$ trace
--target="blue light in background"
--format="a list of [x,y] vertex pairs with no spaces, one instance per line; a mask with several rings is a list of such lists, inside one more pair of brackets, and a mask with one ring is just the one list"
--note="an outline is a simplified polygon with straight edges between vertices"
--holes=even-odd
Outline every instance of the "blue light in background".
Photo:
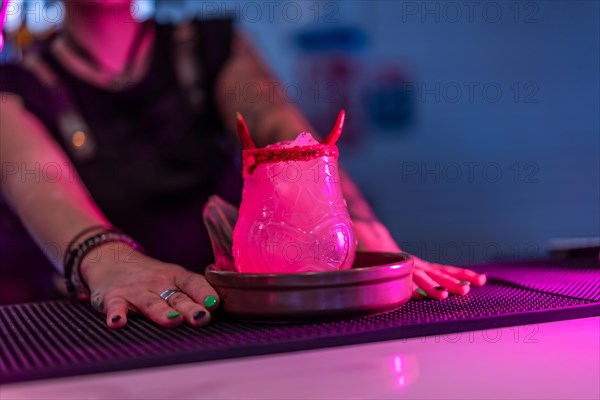
[[153,17],[155,13],[155,0],[134,0],[132,4],[132,13],[136,19],[142,21],[147,20]]
[[34,34],[40,34],[46,32],[55,26],[60,25],[64,17],[65,12],[63,2],[39,0],[35,0],[33,1],[26,1],[21,4],[22,9],[21,13],[25,15],[25,21],[30,32]]
[[11,33],[17,30],[21,24],[23,6],[24,0],[12,0],[8,3],[5,24],[4,28],[7,33]]

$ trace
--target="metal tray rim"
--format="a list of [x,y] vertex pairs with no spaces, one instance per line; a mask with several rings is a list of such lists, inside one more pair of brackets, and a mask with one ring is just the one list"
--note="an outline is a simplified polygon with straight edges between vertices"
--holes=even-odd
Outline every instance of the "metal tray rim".
[[[413,261],[412,257],[405,253],[376,252],[379,256],[392,258],[389,262],[377,265],[333,271],[286,274],[276,274],[242,273],[235,271],[224,271],[215,269],[214,264],[207,267],[205,274],[209,283],[222,287],[239,288],[253,287],[258,288],[268,288],[280,287],[289,288],[334,286],[349,285],[389,279],[397,279],[412,273]],[[373,252],[357,252],[357,254],[373,254]]]

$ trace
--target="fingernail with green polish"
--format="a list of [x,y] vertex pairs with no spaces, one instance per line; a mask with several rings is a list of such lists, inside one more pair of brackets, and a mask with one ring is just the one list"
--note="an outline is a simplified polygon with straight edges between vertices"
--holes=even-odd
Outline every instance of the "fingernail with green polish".
[[209,308],[214,307],[217,303],[217,298],[214,296],[210,295],[206,297],[205,296],[204,303],[205,307]]
[[169,313],[168,312],[167,316],[169,319],[173,319],[179,316],[180,316],[180,312],[176,311],[173,311]]
[[428,297],[427,293],[422,289],[421,288],[417,288],[417,294],[418,292],[421,296],[425,297]]
[[469,281],[465,281],[463,280],[458,283],[461,285],[469,285],[470,283]]

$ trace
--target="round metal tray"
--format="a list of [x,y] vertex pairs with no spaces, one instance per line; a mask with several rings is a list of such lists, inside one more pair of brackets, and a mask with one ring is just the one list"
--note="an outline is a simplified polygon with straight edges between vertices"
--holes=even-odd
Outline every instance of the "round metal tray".
[[327,272],[316,272],[292,274],[250,274],[218,270],[213,266],[207,267],[205,275],[207,280],[216,290],[220,297],[220,311],[238,319],[283,322],[289,322],[382,313],[397,309],[410,299],[412,292],[412,276],[413,260],[407,254],[395,253],[357,252],[353,269]]

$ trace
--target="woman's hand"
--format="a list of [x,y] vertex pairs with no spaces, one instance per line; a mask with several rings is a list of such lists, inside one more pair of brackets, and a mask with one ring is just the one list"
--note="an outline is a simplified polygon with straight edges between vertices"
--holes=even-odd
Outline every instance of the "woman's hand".
[[[93,308],[106,315],[107,325],[112,328],[120,328],[126,324],[129,311],[141,313],[154,322],[165,327],[173,327],[185,322],[193,326],[202,326],[208,324],[211,317],[210,312],[218,307],[219,299],[217,293],[207,282],[203,276],[189,271],[180,266],[162,262],[144,255],[121,243],[109,243],[99,247],[86,256],[81,266],[81,275],[90,287],[90,298]],[[166,301],[160,297],[160,293],[170,289],[179,289]]]
[[470,290],[470,286],[481,286],[485,284],[487,278],[485,274],[479,274],[471,270],[445,265],[427,262],[417,257],[413,256],[414,261],[413,280],[413,299],[431,298],[440,300],[447,298],[449,294],[453,294],[466,295]]
[[[413,299],[430,298],[440,300],[445,299],[451,294],[466,295],[470,290],[470,286],[483,286],[486,281],[486,275],[477,273],[468,269],[428,262],[412,255],[414,260],[413,279]],[[359,241],[359,250],[391,252],[402,252],[394,240],[385,226],[377,221],[368,221],[354,220],[354,226],[356,235]]]

